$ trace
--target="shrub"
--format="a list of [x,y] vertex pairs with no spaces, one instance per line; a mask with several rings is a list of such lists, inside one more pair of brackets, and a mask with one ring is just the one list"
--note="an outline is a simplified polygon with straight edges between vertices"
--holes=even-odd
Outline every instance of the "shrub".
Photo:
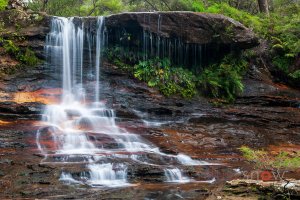
[[300,70],[296,70],[295,72],[289,74],[289,76],[295,79],[300,80]]
[[203,3],[204,2],[192,0],[180,0],[176,3],[178,4],[180,4],[176,6],[180,8],[180,10],[187,10],[197,12],[203,12],[205,11],[205,7]]
[[231,55],[226,57],[218,64],[214,64],[209,67],[205,69],[199,77],[199,85],[202,91],[209,96],[216,98],[221,98],[227,100],[228,102],[232,102],[238,94],[242,92],[244,87],[242,81],[242,77],[246,69],[247,65],[246,61],[242,58],[235,58]]
[[165,58],[166,59],[161,59],[157,58],[151,59],[144,61],[139,60],[143,57],[143,53],[136,53],[129,50],[125,48],[116,46],[105,50],[105,55],[108,60],[112,62],[116,65],[122,70],[128,72],[138,79],[147,83],[149,87],[154,87],[158,88],[161,93],[167,96],[179,94],[185,98],[189,98],[193,97],[196,93],[196,87],[197,79],[195,75],[189,70],[178,67],[171,66],[170,60]]
[[298,169],[300,166],[300,152],[293,153],[293,154],[286,152],[283,151],[275,155],[271,154],[266,151],[262,150],[254,150],[248,147],[244,146],[240,148],[239,149],[247,160],[253,163],[254,163],[257,168],[266,170],[283,169]]
[[29,66],[34,66],[38,64],[39,60],[35,55],[35,53],[31,50],[28,48],[26,48],[25,52],[18,55],[18,60],[24,64],[28,65]]
[[169,96],[175,94],[181,94],[185,98],[189,98],[193,97],[196,93],[196,76],[191,72],[185,69],[178,67],[171,67],[169,59],[160,59],[156,58],[151,60],[144,61],[140,61],[139,64],[134,67],[134,76],[140,80],[144,81],[151,87],[157,87],[164,95]]
[[264,23],[267,28],[267,34],[263,36],[270,41],[272,51],[270,53],[273,58],[272,59],[273,65],[290,78],[300,80],[297,75],[297,71],[292,67],[293,62],[300,52],[300,25],[300,8],[299,4],[289,2],[288,4],[286,0],[275,1],[276,7],[277,8]]
[[4,39],[0,37],[0,45],[2,45],[6,53],[7,53],[14,57],[23,64],[30,66],[34,66],[38,64],[39,60],[35,55],[35,53],[27,47],[25,50],[21,50],[12,40]]
[[4,10],[7,5],[8,1],[9,0],[0,0],[0,11]]
[[255,16],[252,15],[244,11],[236,9],[237,8],[232,7],[226,3],[221,3],[217,4],[214,4],[209,7],[204,11],[210,13],[222,14],[226,16],[230,17],[242,23],[246,26],[255,30],[256,31],[260,32],[262,27],[262,21],[259,17]]

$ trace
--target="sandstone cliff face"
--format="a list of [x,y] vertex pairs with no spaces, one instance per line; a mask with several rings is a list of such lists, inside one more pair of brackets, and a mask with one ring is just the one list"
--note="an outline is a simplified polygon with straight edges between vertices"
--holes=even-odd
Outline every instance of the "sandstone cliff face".
[[252,31],[233,19],[220,15],[204,13],[186,12],[149,12],[147,13],[123,13],[106,17],[105,22],[108,38],[108,43],[110,47],[120,46],[135,55],[142,54],[148,59],[158,57],[163,58],[167,58],[171,61],[172,65],[183,66],[188,68],[199,69],[211,64],[219,61],[226,55],[233,51],[240,51],[244,49],[250,48],[258,45],[258,39]]
[[[141,45],[143,42],[143,33],[153,34],[155,41],[152,48],[156,50],[164,48],[156,41],[170,40],[168,46],[173,47],[166,51],[179,51],[172,54],[171,59],[175,59],[180,55],[188,60],[192,60],[195,54],[200,55],[204,58],[209,57],[213,60],[223,56],[233,50],[238,50],[250,48],[258,45],[258,39],[252,31],[233,19],[220,15],[203,13],[183,12],[153,12],[149,13],[123,13],[109,16],[105,18],[105,23],[108,39],[108,43],[114,45],[120,41],[120,34],[127,34],[131,35],[132,40],[127,44],[136,51],[142,51]],[[49,30],[51,19],[53,17],[40,13],[29,13],[22,10],[13,9],[0,12],[0,18],[1,26],[0,33],[0,37],[7,38],[20,38],[15,40],[16,44],[22,48],[29,48],[35,51],[38,58],[44,58],[43,50],[45,43],[45,38]],[[79,24],[84,23],[86,28],[96,32],[97,23],[97,19],[93,17],[80,18],[74,17],[74,22]],[[202,48],[202,52],[195,52],[191,49],[198,49]],[[1,64],[7,64],[7,62],[2,62]],[[189,51],[187,55],[184,54]]]
[[42,13],[34,13],[26,12],[22,10],[13,9],[11,10],[7,10],[0,12],[0,21],[1,25],[0,32],[0,37],[12,40],[17,45],[21,47],[28,47],[36,51],[42,57],[42,52],[44,45],[46,36],[49,31],[51,17],[48,16]]
[[258,39],[252,31],[240,23],[226,16],[214,14],[189,12],[155,12],[151,13],[123,13],[115,15],[112,15],[106,18],[106,28],[111,29],[122,28],[131,31],[145,30],[167,38],[181,38],[184,43],[202,44],[219,43],[217,44],[233,45],[242,49],[250,48],[258,44]]

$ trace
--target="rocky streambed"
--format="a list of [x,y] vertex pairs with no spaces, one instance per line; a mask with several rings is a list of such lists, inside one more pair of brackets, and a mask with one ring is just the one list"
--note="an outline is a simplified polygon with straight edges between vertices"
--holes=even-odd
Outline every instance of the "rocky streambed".
[[[220,107],[214,106],[206,99],[200,96],[187,100],[177,96],[165,97],[156,90],[126,74],[110,63],[104,63],[100,73],[101,101],[108,109],[115,109],[117,126],[150,141],[158,147],[162,153],[173,155],[186,155],[197,161],[210,163],[206,165],[180,166],[183,174],[193,180],[185,183],[167,183],[162,166],[134,162],[121,156],[118,161],[128,164],[127,178],[132,185],[128,187],[106,188],[93,187],[82,184],[69,184],[60,180],[63,172],[67,171],[75,178],[79,178],[87,169],[82,163],[72,164],[54,162],[61,159],[63,155],[53,155],[45,159],[37,145],[36,139],[38,130],[42,127],[41,120],[43,111],[46,105],[59,103],[62,93],[61,74],[48,63],[35,67],[24,67],[9,75],[1,73],[0,88],[0,199],[208,199],[257,199],[275,191],[266,183],[261,183],[252,165],[245,161],[238,149],[244,145],[257,149],[263,148],[269,151],[278,152],[282,151],[295,152],[300,150],[300,91],[274,82],[266,70],[251,66],[244,80],[245,88],[244,93],[238,97],[234,104]],[[107,25],[112,36],[107,41],[114,42],[123,29],[130,33],[134,39],[130,45],[136,49],[142,47],[134,42],[147,31],[146,37],[153,35],[159,40],[164,39],[170,46],[185,43],[187,56],[200,52],[203,56],[215,55],[215,47],[220,47],[219,51],[225,53],[233,48],[237,50],[257,46],[257,39],[252,32],[241,24],[221,15],[197,14],[188,12],[176,13],[128,13],[107,17]],[[46,58],[44,51],[45,37],[49,31],[51,17],[14,10],[1,13],[1,17],[7,21],[4,28],[9,31],[0,34],[4,39],[17,30],[14,25],[16,21],[20,21],[19,35],[25,38],[17,43],[20,48],[31,48],[41,60]],[[88,136],[94,143],[107,149],[113,149],[118,145],[102,134],[89,133]],[[19,63],[0,48],[0,69],[15,68]],[[96,18],[74,18],[74,25],[88,24],[85,31],[92,34],[96,32]],[[93,100],[96,81],[88,74],[83,74],[87,97]],[[56,145],[47,134],[50,130],[44,129],[43,145],[54,150]],[[146,161],[155,161],[162,165],[165,160],[156,154],[148,153]],[[286,171],[285,178],[300,179],[298,170]],[[297,198],[297,181],[294,181],[293,197]],[[84,68],[88,68],[92,64],[83,59]],[[283,183],[276,181],[276,187],[287,187]],[[68,115],[72,117],[78,114],[69,109]],[[229,34],[223,30],[228,26],[232,27]],[[185,31],[179,31],[180,27],[175,25],[180,22]],[[208,54],[202,53],[202,47],[207,48]],[[192,30],[193,34],[187,34],[186,30]],[[108,157],[108,162],[116,162]],[[192,19],[186,24],[186,18]]]
[[[72,185],[67,185],[59,181],[62,171],[67,169],[75,175],[84,169],[79,165],[62,166],[51,163],[40,163],[43,158],[36,146],[36,133],[40,126],[39,122],[44,105],[57,101],[61,91],[56,81],[57,77],[49,75],[44,68],[29,71],[11,76],[1,81],[1,96],[0,111],[1,115],[0,148],[0,183],[1,198],[26,199],[42,198],[47,199],[171,199],[183,199],[230,198],[247,195],[244,189],[240,192],[231,192],[223,189],[226,182],[235,179],[249,178],[252,168],[242,157],[238,148],[244,145],[254,148],[276,149],[296,151],[300,149],[300,122],[299,101],[300,93],[282,85],[271,84],[263,80],[245,79],[246,87],[244,94],[238,98],[236,104],[220,108],[212,106],[206,99],[199,97],[189,100],[185,100],[178,97],[164,97],[159,92],[132,78],[119,70],[114,66],[106,63],[102,70],[101,80],[102,90],[101,95],[107,107],[115,109],[117,117],[116,121],[119,126],[139,135],[157,145],[163,153],[177,154],[182,153],[190,156],[195,159],[215,164],[206,166],[186,166],[183,170],[186,175],[198,181],[182,184],[163,183],[161,171],[158,167],[146,165],[132,165],[128,170],[128,178],[133,185],[125,188],[93,188],[88,186]],[[287,178],[299,179],[299,173],[295,171],[287,174]],[[257,192],[247,196],[258,197],[261,193]],[[87,88],[92,87],[93,82],[87,82]],[[200,182],[202,181],[213,180],[210,182]]]

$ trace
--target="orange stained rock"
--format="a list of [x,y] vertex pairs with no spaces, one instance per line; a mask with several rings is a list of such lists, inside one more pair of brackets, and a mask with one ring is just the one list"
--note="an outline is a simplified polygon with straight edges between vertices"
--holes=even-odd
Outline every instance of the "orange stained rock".
[[38,102],[46,104],[52,104],[60,102],[58,97],[62,94],[62,90],[59,88],[53,88],[51,89],[42,89],[32,92],[18,92],[14,94],[14,101],[17,103],[36,102]]
[[11,122],[0,120],[0,125],[5,125],[13,123]]
[[291,89],[286,85],[278,83],[273,83],[273,85],[279,89]]
[[278,145],[270,145],[268,148],[269,151],[274,154],[277,154],[283,151],[285,152],[292,153],[292,154],[298,152],[300,152],[300,145],[290,144],[282,144]]

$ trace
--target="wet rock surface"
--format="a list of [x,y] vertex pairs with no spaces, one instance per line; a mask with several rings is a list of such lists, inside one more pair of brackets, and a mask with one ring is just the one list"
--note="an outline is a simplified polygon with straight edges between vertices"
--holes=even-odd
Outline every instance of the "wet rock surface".
[[[184,43],[203,44],[215,43],[224,44],[231,44],[240,48],[248,48],[258,45],[258,40],[252,31],[233,19],[220,15],[204,13],[184,12],[152,12],[148,13],[123,13],[115,15],[112,15],[106,18],[106,25],[108,29],[121,28],[128,30],[137,30],[142,29],[159,35],[166,38],[181,38]],[[231,30],[227,30],[229,26]]]
[[266,197],[272,199],[282,199],[287,198],[292,199],[296,199],[300,198],[300,185],[299,181],[291,179],[288,180],[274,181],[265,182],[257,180],[246,180],[248,179],[243,180],[237,179],[238,180],[229,181],[226,183],[226,187],[223,191],[230,197],[234,198],[234,196],[238,196],[242,197],[246,193],[253,193],[258,198]]
[[[236,104],[220,108],[211,106],[207,100],[201,97],[196,97],[190,100],[185,100],[175,96],[167,98],[161,95],[157,90],[153,89],[121,72],[107,63],[101,72],[101,97],[108,108],[116,109],[117,124],[131,132],[140,135],[157,145],[163,153],[170,153],[174,155],[184,153],[195,159],[212,163],[219,165],[187,166],[179,166],[185,175],[200,182],[195,182],[183,184],[175,184],[165,183],[164,171],[159,167],[133,163],[130,159],[120,158],[120,162],[128,163],[128,179],[133,185],[127,188],[94,188],[84,185],[67,185],[59,180],[61,173],[65,171],[79,178],[81,173],[87,170],[83,164],[61,166],[52,162],[64,159],[63,155],[44,159],[37,148],[35,141],[36,133],[40,126],[31,115],[38,116],[44,104],[53,103],[52,99],[59,99],[60,91],[54,88],[59,87],[59,79],[45,68],[30,71],[26,74],[21,74],[8,77],[1,81],[1,97],[0,108],[1,112],[0,131],[0,186],[1,198],[8,198],[85,199],[179,199],[205,199],[209,197],[216,197],[224,194],[218,189],[229,180],[237,178],[244,178],[244,174],[238,171],[250,171],[249,166],[245,163],[237,149],[244,144],[253,148],[266,148],[283,144],[298,146],[300,141],[300,131],[299,92],[274,84],[249,80],[243,95],[237,99]],[[99,142],[104,141],[114,149],[115,145],[110,139],[100,135],[89,133],[89,138]],[[154,155],[146,155],[145,160],[160,160]],[[263,96],[260,90],[253,89],[256,84],[265,89]],[[78,115],[71,110],[67,113],[72,116]],[[213,183],[201,183],[213,179],[217,180]],[[92,97],[94,91],[87,91]],[[88,86],[95,83],[86,81]],[[293,173],[289,176],[295,177]]]
[[[64,155],[50,155],[46,160],[37,147],[36,136],[39,127],[43,126],[40,121],[44,105],[59,102],[61,91],[60,74],[47,65],[24,69],[13,74],[1,77],[0,84],[0,199],[163,199],[205,199],[209,196],[213,198],[223,194],[220,189],[229,180],[246,177],[243,173],[251,170],[239,153],[238,148],[245,145],[255,148],[268,148],[284,144],[292,149],[298,148],[300,140],[300,119],[299,104],[300,92],[272,82],[261,74],[253,73],[245,81],[245,92],[237,99],[236,104],[220,108],[212,106],[206,98],[198,97],[187,101],[179,97],[164,97],[156,90],[120,71],[106,62],[101,72],[101,98],[106,106],[116,111],[116,121],[118,126],[149,140],[160,148],[161,152],[176,155],[183,153],[197,160],[209,162],[211,165],[189,166],[181,165],[174,161],[174,167],[178,167],[195,182],[180,184],[165,183],[166,179],[162,167],[149,165],[142,162],[154,161],[162,165],[165,160],[156,155],[148,154],[142,155],[138,163],[122,155],[116,161],[128,164],[128,178],[132,186],[125,188],[95,188],[85,185],[70,185],[59,180],[63,172],[68,172],[78,179],[82,179],[82,173],[87,172],[86,166],[82,163],[65,166],[58,163],[68,158],[74,162],[83,162],[87,159],[79,156],[71,158]],[[214,43],[242,48],[247,48],[257,45],[257,40],[251,31],[239,23],[220,15],[187,13],[126,13],[107,17],[107,26],[112,28],[143,29],[167,38],[181,38],[184,42],[201,44]],[[34,13],[27,14],[22,10],[12,10],[1,13],[1,19],[6,19],[5,27],[9,32],[1,32],[0,36],[7,37],[14,31],[27,38],[18,45],[23,48],[31,47],[41,59],[45,57],[43,52],[45,37],[49,30],[49,17]],[[116,149],[119,145],[103,134],[87,133],[88,138],[100,147]],[[55,149],[51,136],[51,128],[45,127],[42,131],[45,146]],[[91,88],[86,91],[89,97],[93,100],[95,83],[86,77],[85,84]],[[18,65],[12,59],[1,57],[0,67],[8,67]],[[92,29],[96,24],[96,18],[87,18],[82,20]],[[70,118],[79,116],[73,109],[66,112]],[[86,123],[79,123],[79,130],[85,130],[89,128]],[[291,172],[290,177],[297,177],[297,172]],[[20,31],[15,25],[16,21],[21,25]],[[83,21],[75,18],[78,24]],[[173,25],[179,22],[182,26]],[[229,26],[231,30],[225,28]]]

